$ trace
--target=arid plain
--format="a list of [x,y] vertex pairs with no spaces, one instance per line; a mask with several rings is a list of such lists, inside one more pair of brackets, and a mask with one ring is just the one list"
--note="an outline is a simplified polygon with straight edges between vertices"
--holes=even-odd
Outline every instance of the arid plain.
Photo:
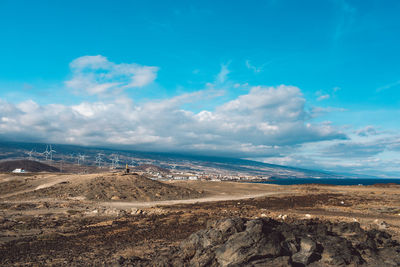
[[376,229],[382,230],[392,235],[393,240],[400,240],[400,185],[352,186],[300,185],[285,186],[268,184],[203,181],[179,181],[161,182],[148,179],[140,175],[104,172],[92,174],[58,174],[52,173],[0,174],[0,257],[2,265],[122,265],[134,262],[144,262],[148,265],[154,264],[153,259],[169,253],[193,233],[206,227],[208,223],[220,219],[239,217],[250,219],[261,218],[271,218],[278,221],[321,221],[359,223],[364,230]]

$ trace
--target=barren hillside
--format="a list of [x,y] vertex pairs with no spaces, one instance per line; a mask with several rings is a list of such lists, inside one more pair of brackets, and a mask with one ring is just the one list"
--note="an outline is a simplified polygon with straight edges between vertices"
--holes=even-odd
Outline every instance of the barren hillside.
[[8,161],[0,162],[0,172],[11,172],[16,169],[19,168],[23,168],[25,171],[30,172],[57,172],[61,171],[57,168],[37,161],[25,160],[11,160],[13,161]]
[[[74,175],[66,175],[54,176],[50,178],[42,177],[32,177],[23,180],[16,175],[13,179],[19,183],[13,183],[13,189],[4,187],[7,192],[0,192],[5,194],[10,193],[10,190],[14,191],[12,199],[39,198],[55,198],[59,199],[76,198],[76,197],[89,200],[110,201],[143,201],[166,200],[196,198],[203,196],[202,192],[191,189],[159,182],[134,174],[126,175],[115,173],[104,173],[102,174]],[[32,190],[25,190],[30,187]],[[20,189],[21,193],[17,193]],[[9,184],[13,181],[8,181]]]

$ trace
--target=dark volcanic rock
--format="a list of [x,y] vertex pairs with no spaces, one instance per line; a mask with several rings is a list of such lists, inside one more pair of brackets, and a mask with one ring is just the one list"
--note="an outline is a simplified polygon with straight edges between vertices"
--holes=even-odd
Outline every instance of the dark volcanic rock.
[[142,262],[143,266],[244,266],[400,266],[400,244],[391,238],[388,233],[376,230],[366,231],[362,229],[358,223],[334,223],[315,220],[295,221],[291,223],[281,222],[266,218],[251,220],[239,218],[231,218],[210,223],[205,229],[193,234],[181,243],[179,248],[174,250],[167,256],[161,256],[146,263]]

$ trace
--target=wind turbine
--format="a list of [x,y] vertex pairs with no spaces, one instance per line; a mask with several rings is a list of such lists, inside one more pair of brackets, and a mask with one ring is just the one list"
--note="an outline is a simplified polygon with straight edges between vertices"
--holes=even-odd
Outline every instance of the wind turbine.
[[85,155],[81,154],[78,154],[78,158],[77,156],[78,160],[78,165],[80,165],[82,161],[82,163],[85,161]]
[[132,159],[130,164],[132,167],[136,164],[135,160]]
[[29,155],[28,159],[31,160],[33,159],[32,154],[33,156],[34,150],[33,148],[32,150],[28,152],[28,157]]
[[104,156],[104,154],[100,153],[99,153],[96,155],[95,162],[98,166],[99,167],[100,167],[102,162],[103,162],[102,156]]
[[46,150],[42,153],[45,157],[46,162],[47,161],[50,153],[48,145],[46,145]]
[[60,171],[62,174],[63,170],[63,167],[64,155],[61,156],[60,167]]
[[118,162],[119,164],[119,159],[118,155],[114,155],[114,157],[112,159],[112,166],[110,167],[115,168],[117,168],[119,166]]
[[51,144],[49,145],[50,151],[49,149],[50,161],[54,160],[53,159],[53,153],[57,152],[56,151],[52,149],[52,145]]

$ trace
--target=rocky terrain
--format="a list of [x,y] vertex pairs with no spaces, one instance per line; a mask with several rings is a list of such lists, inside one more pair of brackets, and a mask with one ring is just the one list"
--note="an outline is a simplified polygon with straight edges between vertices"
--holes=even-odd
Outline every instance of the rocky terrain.
[[158,182],[133,174],[110,173],[90,174],[85,175],[40,173],[23,175],[0,174],[0,266],[28,266],[35,265],[58,266],[192,266],[210,266],[214,265],[241,266],[336,266],[341,265],[362,266],[398,266],[400,231],[400,185],[358,186],[339,186],[307,185],[285,186],[265,184],[196,181]]
[[263,218],[251,220],[239,218],[229,218],[209,223],[207,228],[191,235],[181,243],[179,247],[167,257],[155,259],[147,262],[136,257],[125,262],[138,266],[153,266],[157,265],[164,266],[307,266],[377,266],[400,266],[400,243],[392,239],[390,234],[375,229],[368,231],[363,230],[358,222],[350,223],[340,223],[324,222],[317,220],[293,220],[289,222],[278,221],[268,218]]

